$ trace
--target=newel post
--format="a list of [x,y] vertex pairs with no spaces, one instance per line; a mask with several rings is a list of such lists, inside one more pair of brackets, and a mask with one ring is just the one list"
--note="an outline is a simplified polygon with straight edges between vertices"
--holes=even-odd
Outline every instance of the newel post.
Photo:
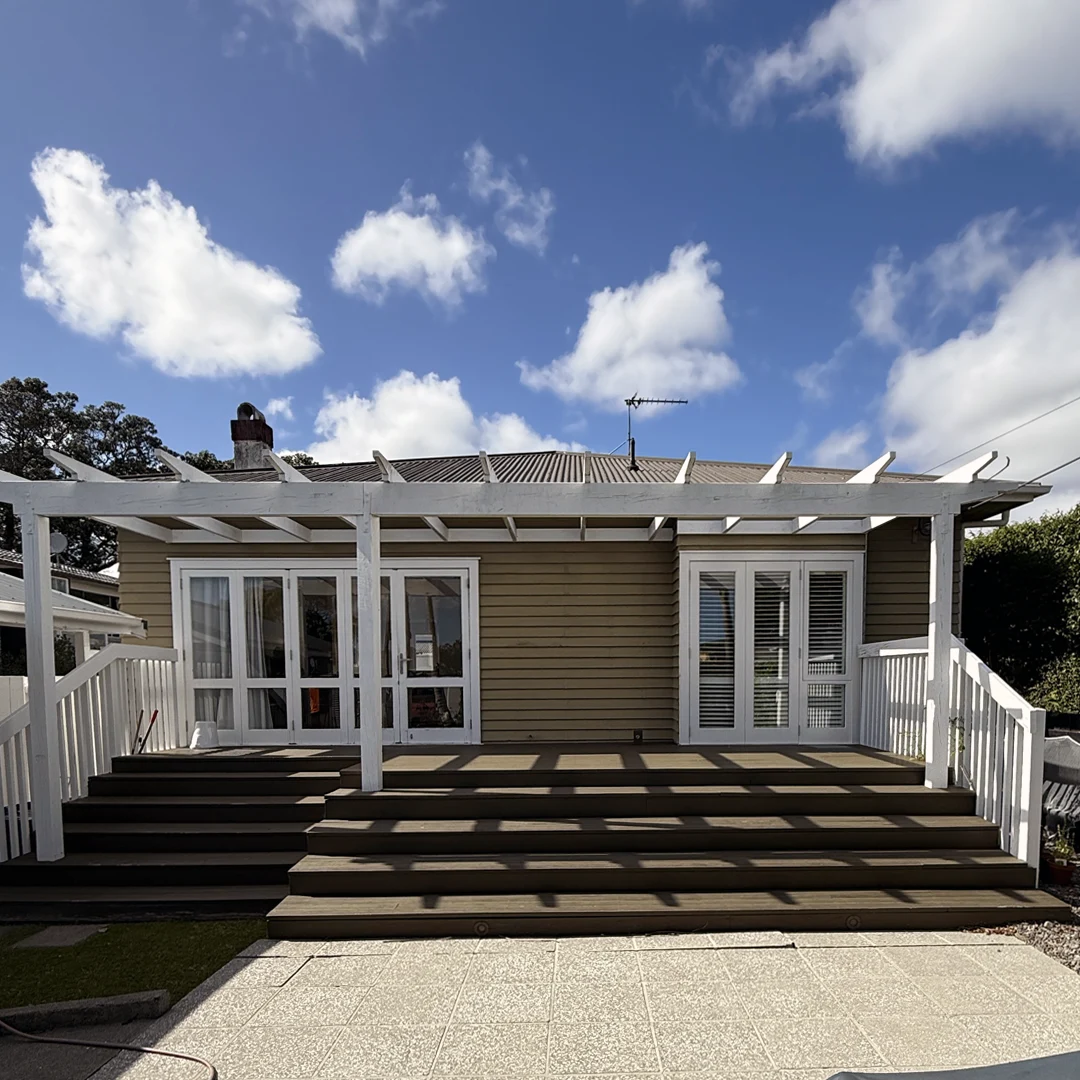
[[948,786],[949,728],[952,629],[954,516],[949,501],[944,499],[941,510],[932,517],[930,556],[929,605],[926,682],[925,757],[925,782],[927,787],[943,788]]
[[380,791],[383,785],[382,770],[383,745],[382,740],[381,644],[380,519],[372,513],[370,491],[364,490],[362,512],[355,518],[357,562],[357,628],[361,785],[363,791]]
[[35,836],[36,858],[42,861],[59,860],[64,854],[59,738],[56,709],[53,612],[51,590],[50,522],[48,517],[34,514],[28,506],[21,518],[24,577],[26,658],[28,682],[28,708],[31,755],[31,810]]

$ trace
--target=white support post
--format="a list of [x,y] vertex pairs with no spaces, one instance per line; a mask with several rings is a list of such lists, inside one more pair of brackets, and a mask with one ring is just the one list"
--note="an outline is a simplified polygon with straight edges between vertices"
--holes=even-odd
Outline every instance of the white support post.
[[56,861],[64,856],[59,740],[56,711],[53,614],[51,590],[50,531],[49,517],[35,515],[28,505],[22,515],[26,653],[28,684],[28,711],[31,748],[31,789],[33,822],[36,836],[36,856],[39,861]]
[[950,695],[952,628],[954,521],[950,501],[943,500],[942,507],[932,518],[930,553],[929,609],[926,678],[925,781],[927,787],[943,788],[948,786],[949,715]]
[[1040,708],[1029,708],[1027,712],[1027,724],[1023,741],[1023,756],[1019,795],[1020,807],[1020,821],[1017,857],[1036,869],[1038,874],[1041,849],[1044,749],[1046,711]]
[[357,627],[361,784],[363,791],[379,791],[382,787],[382,715],[380,617],[381,594],[380,571],[380,519],[372,514],[370,492],[364,492],[363,512],[355,518],[357,567]]

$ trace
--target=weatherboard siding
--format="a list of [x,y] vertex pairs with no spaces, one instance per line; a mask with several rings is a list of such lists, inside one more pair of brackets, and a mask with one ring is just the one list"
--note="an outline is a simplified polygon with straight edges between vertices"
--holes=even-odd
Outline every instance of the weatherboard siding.
[[[912,519],[898,519],[866,535],[685,537],[672,542],[502,543],[474,544],[387,544],[385,555],[412,558],[479,557],[481,736],[484,741],[631,740],[638,729],[645,739],[674,739],[678,725],[678,550],[772,551],[866,551],[864,641],[925,635],[928,614],[929,542]],[[120,609],[147,620],[149,645],[172,646],[170,558],[244,558],[262,559],[351,558],[356,552],[352,544],[167,545],[128,533],[120,533]],[[958,619],[962,536],[957,529],[954,622]]]
[[[675,589],[671,576],[671,543],[555,543],[433,544],[384,545],[386,556],[416,558],[465,556],[479,558],[481,733],[483,741],[631,740],[636,729],[647,739],[670,739],[675,735],[677,702],[673,620]],[[353,545],[170,545],[121,533],[121,608],[148,621],[148,644],[172,645],[170,558],[348,558],[356,553]]]

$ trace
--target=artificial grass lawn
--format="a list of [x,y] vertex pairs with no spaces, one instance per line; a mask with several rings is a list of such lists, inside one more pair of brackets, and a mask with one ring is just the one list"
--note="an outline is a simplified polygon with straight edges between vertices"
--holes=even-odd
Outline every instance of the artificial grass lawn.
[[12,949],[15,942],[43,928],[39,926],[12,927],[0,937],[0,1008],[22,1006],[167,988],[174,1003],[255,940],[266,936],[265,919],[117,924],[73,947]]

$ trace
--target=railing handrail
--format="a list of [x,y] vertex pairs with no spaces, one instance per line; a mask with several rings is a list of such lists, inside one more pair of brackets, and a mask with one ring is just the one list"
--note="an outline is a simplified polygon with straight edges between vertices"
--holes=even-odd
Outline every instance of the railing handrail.
[[917,654],[926,652],[928,647],[928,640],[926,636],[862,644],[857,646],[857,655],[860,659],[884,656]]
[[[178,651],[172,648],[149,646],[137,646],[119,643],[109,645],[56,681],[54,700],[58,702],[87,683],[117,659],[161,660],[174,661],[178,659]],[[0,744],[29,724],[29,703],[0,720]]]

